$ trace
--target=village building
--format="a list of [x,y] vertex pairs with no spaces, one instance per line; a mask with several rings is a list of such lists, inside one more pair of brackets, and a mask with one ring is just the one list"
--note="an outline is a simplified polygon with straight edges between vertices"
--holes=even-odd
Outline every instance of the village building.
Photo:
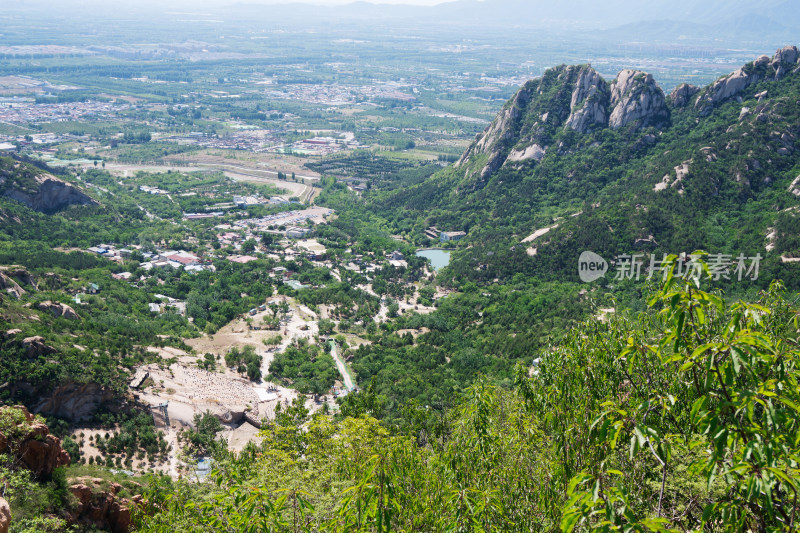
[[465,237],[466,233],[462,231],[458,231],[444,232],[444,231],[440,233],[440,242],[458,241]]
[[303,238],[311,232],[310,228],[304,228],[295,226],[291,226],[287,228],[285,233],[286,237],[291,238]]

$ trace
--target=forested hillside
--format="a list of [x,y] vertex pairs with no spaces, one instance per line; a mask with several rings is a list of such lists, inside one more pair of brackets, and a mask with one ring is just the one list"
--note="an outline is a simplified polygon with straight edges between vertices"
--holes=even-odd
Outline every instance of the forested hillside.
[[[797,531],[798,439],[797,331],[796,225],[800,94],[796,48],[759,59],[704,89],[681,86],[667,98],[646,74],[626,70],[610,84],[585,67],[559,67],[526,84],[456,164],[417,185],[389,192],[371,191],[360,202],[338,184],[328,184],[320,200],[359,216],[387,233],[421,233],[427,226],[467,232],[437,281],[456,290],[431,315],[403,317],[353,353],[353,368],[371,383],[363,393],[345,398],[338,418],[310,417],[296,405],[267,428],[265,442],[238,455],[221,454],[216,486],[153,485],[140,527],[146,531],[166,531],[175,523],[188,530],[218,529],[282,531]],[[578,283],[578,256],[588,249],[611,261],[610,274],[591,285]],[[659,275],[623,276],[614,279],[622,254],[659,258]],[[719,275],[718,259],[761,257],[759,274]]]
[[392,433],[372,417],[381,409],[371,390],[361,394],[360,416],[332,421],[325,415],[309,418],[304,409],[293,406],[266,429],[266,441],[235,456],[221,451],[214,484],[153,484],[140,517],[140,531],[377,531],[796,531],[799,423],[797,313],[782,285],[775,283],[754,302],[729,305],[717,294],[699,289],[695,282],[672,277],[650,299],[650,308],[641,314],[623,313],[607,321],[591,320],[574,329],[558,346],[550,346],[532,371],[518,366],[511,391],[480,380],[455,399],[453,409],[434,417],[427,406],[411,403],[403,411],[410,425],[405,433]]
[[[795,180],[800,174],[800,129],[800,78],[795,47],[787,47],[771,58],[764,56],[704,89],[683,85],[666,97],[650,75],[636,71],[624,71],[608,84],[590,67],[556,67],[524,86],[456,164],[420,184],[398,191],[371,194],[366,206],[388,218],[396,231],[414,231],[419,236],[428,225],[469,233],[442,279],[446,283],[509,281],[517,272],[550,280],[577,281],[576,260],[583,250],[593,250],[609,260],[620,254],[656,254],[690,252],[700,248],[713,253],[765,255],[762,281],[779,277],[792,286],[798,282],[794,265],[780,260],[800,255],[794,235],[797,230]],[[526,237],[551,226],[551,232],[524,243]]]
[[[729,298],[751,299],[779,278],[792,290],[798,290],[798,190],[796,178],[800,175],[800,78],[797,49],[787,46],[772,58],[762,57],[703,89],[684,85],[665,96],[649,74],[624,70],[617,79],[607,83],[590,66],[556,67],[524,85],[457,162],[419,184],[393,191],[372,190],[357,201],[341,184],[327,185],[319,200],[359,219],[364,233],[404,234],[421,245],[431,245],[423,230],[431,226],[468,233],[462,242],[445,244],[454,251],[450,265],[437,274],[438,283],[456,292],[439,301],[435,314],[400,316],[375,343],[353,350],[353,366],[363,382],[372,382],[385,405],[382,417],[400,424],[401,406],[411,398],[440,411],[448,408],[451,396],[482,374],[507,387],[515,362],[533,363],[541,349],[554,342],[590,313],[607,313],[609,309],[643,309],[647,278],[659,278],[648,271],[652,261],[657,266],[667,254],[690,254],[699,249],[727,262],[724,275],[714,275],[713,284]],[[578,258],[588,249],[610,262],[607,274],[590,285],[579,281]],[[615,258],[636,255],[638,267],[618,276],[623,263]],[[739,257],[745,258],[744,270],[736,274]],[[751,267],[758,256],[758,274]]]
[[[53,433],[64,434],[78,420],[104,432],[95,464],[131,468],[136,454],[150,459],[150,473],[137,482],[137,531],[796,531],[799,483],[798,290],[800,286],[800,53],[791,46],[759,58],[704,88],[681,85],[667,96],[648,73],[627,69],[607,81],[589,65],[555,67],[522,87],[454,164],[431,175],[432,165],[396,168],[384,176],[363,152],[323,168],[362,168],[381,179],[358,193],[331,175],[319,178],[317,204],[335,209],[335,216],[303,226],[315,249],[301,248],[283,224],[259,225],[254,221],[296,211],[289,201],[240,206],[244,195],[269,198],[274,188],[233,181],[219,172],[116,175],[97,168],[66,172],[60,179],[19,159],[0,158],[0,403],[22,403],[47,417]],[[269,383],[299,390],[295,403],[277,401],[259,436],[235,453],[218,436],[223,426],[209,410],[179,436],[185,458],[212,457],[210,480],[153,474],[154,456],[163,460],[168,448],[149,410],[127,386],[136,368],[148,363],[171,372],[180,352],[186,365],[260,382],[263,362],[254,345],[230,348],[221,357],[190,348],[193,339],[209,340],[227,325],[231,337],[274,328],[257,349],[268,354]],[[25,525],[44,512],[65,524],[74,505],[58,479],[50,480],[58,493],[34,508],[22,496],[34,481],[10,460],[0,474]],[[578,258],[587,250],[608,261],[608,273],[592,282],[581,281]],[[451,264],[434,274],[414,251],[431,244],[452,250]],[[315,334],[289,337],[289,300],[297,314],[314,315]],[[319,401],[350,368],[360,388],[333,402]],[[194,270],[165,263],[177,250],[192,257]],[[464,240],[432,241],[424,232],[465,232]],[[102,242],[127,248],[113,261],[105,260]],[[64,439],[76,466],[83,459],[77,442]]]

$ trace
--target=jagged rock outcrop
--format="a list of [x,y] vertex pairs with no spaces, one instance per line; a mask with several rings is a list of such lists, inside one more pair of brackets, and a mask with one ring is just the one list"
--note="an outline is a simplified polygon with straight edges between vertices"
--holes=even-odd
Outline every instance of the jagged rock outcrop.
[[657,192],[665,190],[669,187],[673,187],[677,188],[679,194],[683,194],[683,180],[689,173],[692,160],[688,160],[674,167],[675,179],[672,179],[671,174],[667,173],[658,183],[656,183],[653,190]]
[[775,70],[774,79],[780,79],[788,72],[793,69],[797,68],[796,64],[800,62],[800,54],[796,46],[787,46],[777,51],[771,62],[771,67]]
[[28,358],[33,358],[38,357],[41,355],[45,355],[56,352],[55,348],[48,345],[44,342],[44,338],[40,336],[34,336],[23,339],[22,344]]
[[596,71],[589,66],[580,67],[575,87],[572,92],[570,104],[570,114],[565,124],[572,129],[581,133],[587,133],[599,127],[604,127],[608,121],[607,107],[609,100],[608,85]]
[[[34,278],[24,267],[16,266],[0,266],[0,275],[6,279],[5,284],[10,282],[17,285],[23,284],[31,286],[34,290],[38,290],[37,284]],[[18,287],[10,286],[15,289]],[[22,294],[26,291],[22,290]]]
[[532,159],[538,161],[544,157],[546,150],[537,144],[534,144],[523,149],[516,149],[511,151],[505,161],[518,162]]
[[26,292],[18,283],[8,276],[1,272],[0,273],[0,290],[2,290],[13,296],[14,298],[19,299]]
[[0,496],[0,533],[8,533],[10,525],[11,519],[11,513],[10,508],[7,501]]
[[[546,162],[548,154],[556,153],[563,155],[575,150],[590,149],[598,145],[574,136],[571,131],[589,134],[606,127],[634,131],[647,127],[664,128],[670,126],[672,109],[694,109],[701,117],[708,115],[720,103],[737,96],[755,83],[766,80],[775,80],[792,72],[800,72],[800,53],[796,47],[790,46],[778,50],[773,58],[763,56],[702,89],[689,84],[681,84],[667,97],[651,75],[639,70],[623,69],[610,85],[589,65],[568,66],[563,65],[546,70],[542,77],[527,82],[504,107],[487,129],[477,137],[454,166],[464,172],[464,181],[459,186],[460,191],[482,189],[489,181],[491,176],[502,168],[519,169],[530,163]],[[771,119],[766,109],[769,92],[762,89],[755,97],[760,101],[754,111],[742,110],[741,120],[752,114],[760,122]],[[658,135],[650,134],[631,141],[633,149],[644,149],[657,143]],[[794,146],[776,147],[777,155],[786,156],[792,153]],[[683,182],[678,178],[676,188]]]
[[78,478],[68,489],[77,501],[77,507],[70,515],[68,521],[71,525],[78,525],[87,526],[117,533],[126,533],[130,530],[132,508],[141,502],[141,497],[136,496],[130,500],[119,496],[122,487],[114,482],[106,488],[107,483],[98,478]]
[[19,190],[12,188],[5,192],[5,196],[15,200],[37,211],[48,213],[55,212],[71,205],[94,205],[98,203],[71,185],[53,176],[47,176],[40,179],[38,191],[34,194],[27,194]]
[[613,108],[608,123],[610,127],[615,129],[632,125],[638,128],[650,126],[660,127],[668,123],[670,115],[663,92],[650,74],[641,71],[625,69],[621,71],[616,79],[611,85],[611,104]]
[[0,194],[17,201],[35,210],[47,213],[55,212],[71,205],[81,205],[98,204],[95,200],[74,186],[58,178],[39,169],[18,161],[3,157],[0,161]]
[[527,88],[523,87],[515,95],[485,131],[477,136],[475,142],[465,152],[455,165],[456,169],[467,162],[471,157],[477,155],[488,154],[488,160],[480,172],[480,179],[485,180],[505,162],[506,155],[504,151],[505,145],[513,136],[518,126],[518,122],[531,97]]
[[797,70],[800,57],[796,46],[789,46],[778,50],[771,60],[766,54],[761,56],[754,61],[743,66],[727,76],[721,78],[702,91],[694,106],[701,116],[707,116],[715,106],[742,92],[750,86],[765,79],[781,79],[787,72]]
[[62,303],[54,302],[48,300],[38,304],[37,308],[43,311],[47,311],[53,314],[54,317],[61,317],[73,320],[80,319],[79,315],[68,305]]
[[672,91],[668,97],[668,101],[670,105],[675,108],[682,108],[687,106],[691,100],[701,89],[698,87],[688,83],[684,83],[679,85]]
[[0,434],[0,453],[8,453],[12,455],[18,460],[37,477],[48,477],[56,467],[70,465],[70,456],[61,446],[61,440],[50,434],[48,426],[38,420],[23,406],[16,406],[12,407],[0,407],[0,411],[12,409],[22,414],[20,424]]
[[110,391],[95,383],[82,384],[78,383],[68,383],[59,386],[47,397],[40,400],[34,407],[35,412],[66,419],[76,422],[90,420],[99,407],[112,399],[113,395]]
[[[478,135],[456,164],[455,168],[466,168],[465,175],[472,175],[476,180],[472,187],[479,188],[486,183],[491,175],[506,164],[519,165],[527,161],[540,161],[547,153],[551,137],[565,126],[583,134],[607,126],[609,94],[608,85],[597,72],[588,65],[576,66],[561,66],[546,70],[542,78],[529,81],[516,93],[486,130]],[[473,167],[469,164],[480,160],[482,165]]]
[[792,194],[797,197],[800,197],[800,176],[799,174],[792,182],[788,188],[788,192]]
[[738,69],[729,75],[719,79],[710,86],[704,90],[695,103],[695,108],[700,111],[701,115],[708,114],[714,106],[741,92],[749,86],[759,81],[765,77],[764,68],[769,64],[769,58],[766,56],[761,56],[755,61]]

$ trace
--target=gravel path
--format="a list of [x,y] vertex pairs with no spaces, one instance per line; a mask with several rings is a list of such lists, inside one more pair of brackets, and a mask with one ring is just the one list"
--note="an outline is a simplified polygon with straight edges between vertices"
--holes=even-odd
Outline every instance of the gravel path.
[[343,379],[343,383],[348,391],[352,391],[355,387],[355,385],[349,372],[344,361],[340,358],[338,354],[337,345],[335,341],[331,341],[331,354],[336,364],[337,368]]

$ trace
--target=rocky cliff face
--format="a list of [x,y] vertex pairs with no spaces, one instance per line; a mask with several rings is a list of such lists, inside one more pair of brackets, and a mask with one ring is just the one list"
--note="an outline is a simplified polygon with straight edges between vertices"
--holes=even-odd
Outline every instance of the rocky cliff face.
[[608,119],[607,107],[609,100],[609,94],[608,85],[595,70],[588,66],[580,67],[570,101],[570,114],[565,124],[572,129],[581,133],[587,133],[597,128],[606,126]]
[[2,272],[0,272],[0,290],[4,291],[16,299],[20,299],[21,296],[26,292],[14,279]]
[[477,136],[475,141],[455,164],[456,169],[467,163],[472,157],[484,155],[488,155],[488,159],[479,172],[479,180],[485,180],[505,162],[507,154],[504,148],[511,141],[519,127],[519,123],[530,100],[531,96],[530,90],[527,85],[518,91],[485,131]]
[[789,46],[779,49],[773,57],[770,65],[774,71],[774,79],[780,79],[788,73],[788,72],[797,71],[799,67],[797,65],[800,61],[800,54],[795,46]]
[[52,213],[73,205],[95,205],[97,202],[74,186],[39,169],[18,161],[7,158],[0,158],[0,194],[41,212]]
[[140,496],[134,496],[131,500],[120,497],[121,486],[115,483],[106,488],[107,483],[103,480],[98,478],[76,478],[68,489],[77,501],[77,507],[70,514],[68,521],[71,525],[80,525],[89,528],[95,528],[116,533],[127,533],[131,526],[131,509],[142,501]]
[[23,406],[14,407],[0,407],[0,411],[13,410],[21,414],[20,423],[0,433],[0,453],[10,453],[37,477],[48,477],[56,467],[70,465],[70,456],[61,446],[61,440],[50,434],[47,425],[36,420],[34,416]]
[[35,412],[58,417],[77,422],[90,420],[95,412],[102,404],[111,400],[113,396],[111,392],[96,384],[65,383],[59,386],[47,397],[40,400],[34,407]]
[[649,74],[637,71],[624,70],[611,86],[589,65],[561,66],[547,70],[541,78],[527,82],[509,102],[490,125],[465,152],[455,166],[465,169],[465,177],[475,177],[474,189],[482,187],[495,172],[504,166],[517,167],[526,162],[539,162],[549,153],[560,133],[571,130],[585,135],[607,127],[618,128],[629,126],[635,129],[651,126],[661,127],[669,123],[669,112],[663,92]]
[[668,124],[670,115],[663,92],[650,74],[635,70],[622,70],[611,86],[611,103],[613,109],[609,118],[609,127],[616,129],[628,126],[643,127],[651,126],[662,127]]
[[[609,96],[608,85],[593,68],[587,65],[579,66],[562,66],[547,70],[542,78],[530,81],[523,86],[506,105],[487,129],[480,134],[455,165],[456,168],[465,168],[465,175],[475,177],[475,188],[481,188],[493,173],[505,165],[517,166],[529,161],[538,162],[545,157],[557,132],[566,128],[585,134],[607,125]],[[479,168],[473,163],[481,160]]]
[[25,205],[37,211],[48,213],[56,212],[71,205],[94,205],[98,203],[68,183],[51,176],[46,176],[38,180],[39,187],[34,193],[26,192],[12,187],[6,190],[4,195]]

